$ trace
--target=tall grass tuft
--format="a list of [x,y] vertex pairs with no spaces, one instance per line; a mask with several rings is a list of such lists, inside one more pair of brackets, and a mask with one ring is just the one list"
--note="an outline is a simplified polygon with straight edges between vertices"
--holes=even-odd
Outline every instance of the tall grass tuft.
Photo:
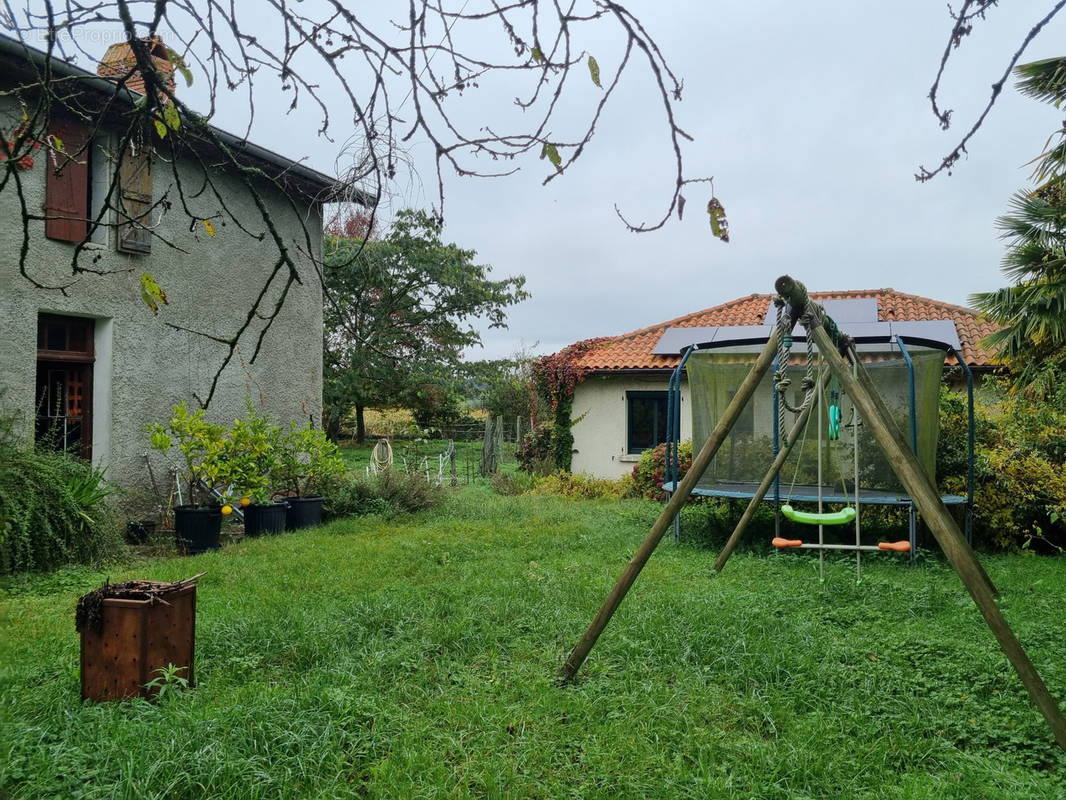
[[399,514],[419,511],[439,504],[443,497],[443,489],[430,481],[421,473],[392,469],[375,474],[365,475],[350,472],[342,478],[331,483],[325,494],[324,511],[329,518],[375,514],[389,517]]
[[0,457],[0,574],[45,570],[69,563],[87,564],[113,557],[123,551],[124,545],[108,502],[115,489],[98,470],[88,463],[71,455],[21,446],[12,433],[12,425],[0,426]]

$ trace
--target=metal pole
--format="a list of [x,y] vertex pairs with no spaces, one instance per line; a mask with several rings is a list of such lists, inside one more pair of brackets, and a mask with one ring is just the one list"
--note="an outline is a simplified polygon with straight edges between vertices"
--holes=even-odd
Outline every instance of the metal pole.
[[[914,364],[902,339],[897,335],[892,338],[899,348],[908,367],[909,381],[909,413],[911,448],[913,452],[917,453],[917,432],[915,376]],[[917,515],[915,506],[912,501],[909,511],[909,535],[911,547],[910,558],[913,564],[916,560]]]

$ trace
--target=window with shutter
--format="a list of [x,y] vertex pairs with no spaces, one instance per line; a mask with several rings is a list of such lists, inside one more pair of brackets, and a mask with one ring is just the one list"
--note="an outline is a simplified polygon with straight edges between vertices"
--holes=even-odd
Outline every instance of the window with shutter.
[[64,117],[54,117],[49,124],[49,148],[47,158],[45,206],[45,235],[49,238],[62,241],[81,242],[86,238],[89,206],[89,164],[88,131],[84,124],[76,120]]
[[152,151],[149,146],[131,144],[122,156],[119,166],[119,189],[120,203],[118,237],[118,250],[130,253],[147,253],[151,251],[151,237],[148,227],[152,201]]

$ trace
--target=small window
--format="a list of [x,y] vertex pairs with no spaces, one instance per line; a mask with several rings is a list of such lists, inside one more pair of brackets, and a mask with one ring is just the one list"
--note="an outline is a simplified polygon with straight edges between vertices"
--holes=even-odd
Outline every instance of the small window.
[[87,360],[92,360],[93,352],[93,319],[65,317],[41,314],[38,319],[37,347],[40,354],[49,354],[61,356],[65,354],[79,354]]
[[667,391],[633,391],[627,393],[627,454],[638,454],[666,441],[667,421]]

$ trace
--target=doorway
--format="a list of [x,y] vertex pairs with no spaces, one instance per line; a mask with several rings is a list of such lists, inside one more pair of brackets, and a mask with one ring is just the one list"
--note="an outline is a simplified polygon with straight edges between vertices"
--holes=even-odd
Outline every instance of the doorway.
[[94,323],[92,319],[41,314],[38,318],[36,385],[36,420],[35,437],[38,444],[50,449],[66,451],[90,461],[92,455],[92,429],[94,342]]

